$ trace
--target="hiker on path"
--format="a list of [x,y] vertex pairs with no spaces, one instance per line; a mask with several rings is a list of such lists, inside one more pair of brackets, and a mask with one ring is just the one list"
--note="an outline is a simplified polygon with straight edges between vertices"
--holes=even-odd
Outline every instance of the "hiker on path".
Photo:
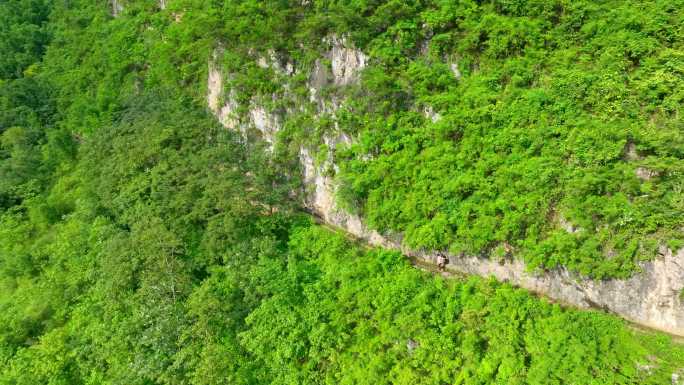
[[440,271],[445,271],[446,266],[449,262],[449,260],[444,252],[440,251],[437,252],[437,257],[436,262],[437,260],[437,265]]

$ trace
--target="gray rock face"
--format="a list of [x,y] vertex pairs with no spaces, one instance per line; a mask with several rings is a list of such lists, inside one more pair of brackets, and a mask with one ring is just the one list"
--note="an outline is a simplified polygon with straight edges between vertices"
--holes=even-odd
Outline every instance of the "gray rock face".
[[454,62],[450,64],[450,68],[455,78],[459,80],[461,79],[462,75],[456,62]]
[[[254,128],[261,134],[261,138],[267,142],[273,148],[276,135],[282,126],[280,116],[270,111],[260,103],[254,99],[250,105],[247,116],[241,117],[238,111],[239,106],[234,90],[225,91],[224,76],[218,64],[221,49],[216,49],[213,54],[208,67],[207,90],[207,104],[209,108],[223,126],[229,129],[241,131],[245,136],[250,127]],[[268,62],[261,56],[257,61],[257,65],[267,68],[275,64]],[[291,67],[278,67],[273,70],[284,71]]]
[[275,51],[271,49],[267,51],[267,56],[260,56],[257,60],[257,65],[262,68],[270,68],[274,70],[277,74],[283,75],[290,76],[294,74],[294,64],[290,61],[282,62]]
[[223,101],[224,85],[224,79],[220,69],[216,63],[217,58],[220,52],[218,49],[209,64],[208,72],[207,91],[207,104],[209,108],[217,118],[222,125],[230,129],[238,129],[239,122],[236,111],[238,106],[234,96],[231,92],[226,97]]
[[434,109],[430,106],[424,108],[423,113],[424,116],[429,119],[434,123],[439,122],[442,118],[442,117],[439,113],[434,111]]
[[637,167],[635,171],[636,176],[640,179],[644,181],[649,181],[654,178],[660,175],[657,171],[656,171],[649,169],[645,167]]
[[342,86],[351,84],[358,80],[359,71],[366,66],[368,59],[366,55],[361,51],[352,47],[347,43],[346,38],[334,36],[330,40],[332,48],[330,52],[332,67],[332,72],[335,85]]
[[111,13],[113,17],[117,17],[123,12],[124,8],[123,4],[118,0],[111,0]]
[[255,128],[261,133],[264,140],[269,143],[270,147],[272,148],[275,142],[277,133],[281,127],[281,123],[278,115],[270,112],[265,108],[255,103],[250,109],[249,114],[250,119]]
[[[530,272],[522,261],[514,259],[502,261],[466,255],[450,255],[447,269],[463,273],[496,278],[544,295],[554,300],[582,308],[596,307],[612,312],[638,324],[684,337],[684,248],[676,252],[662,247],[659,257],[653,261],[640,264],[643,271],[626,280],[591,280],[577,276],[564,269],[536,273]],[[305,188],[305,201],[307,208],[328,223],[341,229],[376,246],[400,250],[405,254],[435,264],[436,254],[408,249],[402,245],[401,234],[386,235],[368,228],[361,217],[341,209],[336,200],[338,185],[327,170],[334,169],[333,154],[336,147],[349,145],[354,140],[336,126],[336,133],[323,137],[328,149],[327,157],[317,162],[312,155],[317,152],[307,147],[300,147],[299,155]],[[331,86],[344,87],[359,81],[359,73],[368,62],[367,56],[360,51],[348,45],[345,39],[333,37],[327,40],[331,46],[330,51],[317,61],[309,77],[310,101],[319,112],[334,116],[335,111],[345,101],[339,100],[322,100],[320,89]],[[240,129],[241,124],[235,115],[236,105],[230,104],[234,98],[229,95],[222,106],[223,88],[223,77],[216,65],[209,64],[207,101],[210,109],[227,129]],[[265,140],[272,144],[277,140],[276,135],[282,125],[283,117],[255,103],[245,119],[262,133]],[[561,217],[560,221],[563,228],[570,232],[581,231]],[[425,115],[436,121],[440,118],[430,110]],[[324,60],[329,60],[333,66],[325,67]],[[259,65],[271,66],[265,61]]]

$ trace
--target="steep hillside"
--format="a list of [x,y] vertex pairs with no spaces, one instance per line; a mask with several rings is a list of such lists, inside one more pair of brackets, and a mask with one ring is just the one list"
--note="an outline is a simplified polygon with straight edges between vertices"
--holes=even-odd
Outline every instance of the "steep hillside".
[[[239,31],[235,37],[217,41],[208,68],[207,103],[222,124],[248,138],[266,141],[277,155],[299,159],[304,182],[306,204],[326,221],[374,243],[433,260],[435,250],[449,250],[453,270],[506,280],[574,305],[606,308],[636,322],[684,335],[684,250],[680,246],[682,231],[682,128],[678,118],[680,70],[676,69],[681,46],[676,25],[682,18],[674,7],[652,5],[526,4],[524,16],[500,4],[389,4],[367,5],[359,13],[386,17],[358,20],[347,14],[353,7],[332,12],[333,6],[309,7],[262,6],[259,10],[236,10],[235,19],[260,14],[273,22],[273,29]],[[673,86],[653,100],[652,90],[664,75]],[[605,97],[609,79],[624,79],[614,97]],[[654,27],[675,35],[656,34]],[[610,15],[614,16],[610,26],[603,21]]]
[[[677,332],[682,318],[682,225],[680,89],[681,7],[675,3],[379,1],[8,0],[0,4],[0,310],[0,385],[115,384],[683,384],[684,347],[669,335],[642,330],[607,312],[569,307],[485,276],[492,275],[579,305],[600,305],[646,324]],[[430,261],[439,248],[451,253],[450,269],[474,273],[473,277],[448,279],[413,268],[403,254],[390,248]],[[373,248],[315,223],[307,211],[378,246]]]
[[226,22],[250,20],[243,25],[231,25],[227,35],[217,39],[215,57],[230,80],[223,82],[233,119],[250,115],[257,130],[273,132],[265,112],[295,115],[279,123],[288,129],[285,138],[315,146],[323,145],[324,137],[346,134],[353,142],[335,153],[344,207],[363,216],[372,229],[404,233],[404,242],[413,248],[448,249],[455,253],[487,253],[501,259],[511,249],[535,269],[563,266],[592,278],[627,277],[636,270],[638,261],[656,257],[659,244],[678,250],[682,240],[682,161],[684,144],[679,116],[684,68],[681,29],[682,16],[675,2],[626,3],[498,2],[479,4],[475,2],[391,2],[357,2],[346,6],[322,3],[315,6],[278,3],[227,10]]

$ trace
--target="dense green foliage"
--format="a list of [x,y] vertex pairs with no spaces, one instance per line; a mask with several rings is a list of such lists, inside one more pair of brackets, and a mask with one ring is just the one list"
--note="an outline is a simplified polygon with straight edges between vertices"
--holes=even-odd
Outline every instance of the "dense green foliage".
[[[365,72],[366,98],[355,98],[349,109],[349,125],[359,133],[360,141],[346,156],[350,158],[343,172],[349,195],[376,228],[405,231],[407,242],[414,247],[449,248],[454,252],[489,253],[507,242],[533,267],[553,268],[562,265],[591,277],[629,276],[638,260],[653,257],[658,242],[681,248],[684,207],[684,129],[680,115],[684,87],[683,4],[673,1],[625,2],[497,1],[484,3],[443,1],[428,5],[393,5],[402,14],[366,44],[374,65]],[[425,118],[420,112],[428,106],[442,116],[437,123]],[[458,81],[443,60],[457,64],[463,75]],[[416,57],[422,41],[431,37],[428,54]],[[560,223],[570,223],[577,231],[570,233]],[[647,169],[651,177],[640,179],[637,174]],[[389,105],[387,95],[398,95]]]
[[[230,76],[227,87],[233,90],[245,113],[248,103],[256,101],[276,111],[300,111],[287,117],[281,136],[282,142],[320,146],[322,135],[338,129],[357,138],[353,147],[337,152],[341,204],[361,214],[373,228],[386,232],[402,232],[406,243],[413,248],[448,249],[455,253],[497,255],[502,247],[511,248],[533,268],[549,269],[561,266],[594,278],[626,277],[637,271],[637,262],[655,257],[658,246],[682,247],[684,137],[679,108],[684,102],[683,3],[667,1],[630,2],[510,1],[415,1],[289,2],[233,2],[219,10],[207,5],[200,11],[180,2],[169,5],[185,15],[179,25],[192,25],[200,12],[207,17],[202,22],[213,26],[223,54],[219,62]],[[308,81],[313,62],[329,48],[322,36],[344,36],[371,57],[358,86],[326,87],[320,95],[335,95],[340,109],[330,114],[309,106]],[[288,78],[257,65],[257,60],[274,56],[303,70]]]
[[36,76],[37,69],[49,37],[46,25],[47,17],[50,12],[49,1],[8,1],[0,4],[0,49],[2,55],[0,59],[0,211],[41,190],[46,169],[41,168],[41,156],[39,148],[46,140],[54,111],[50,88]]
[[[326,383],[333,384],[568,384],[654,383],[665,382],[669,376],[650,378],[632,367],[632,363],[654,346],[644,347],[620,323],[599,314],[567,311],[506,285],[474,279],[465,282],[437,279],[410,268],[406,260],[396,253],[376,250],[363,252],[327,230],[313,227],[296,230],[291,237],[287,264],[276,270],[268,270],[268,296],[246,319],[247,330],[239,335],[241,342],[275,374],[262,377],[261,383],[306,384]],[[681,350],[668,353],[674,361],[681,359]]]
[[[226,66],[241,70],[229,84],[255,96],[282,92],[279,76],[255,65],[250,47],[288,51],[305,65],[317,57],[318,43],[298,45],[333,31],[347,32],[374,56],[374,64],[365,73],[367,89],[356,88],[372,105],[358,104],[359,114],[344,117],[362,140],[349,154],[342,177],[351,179],[349,200],[356,199],[377,227],[406,230],[414,244],[435,247],[453,243],[454,235],[437,226],[445,200],[430,198],[430,228],[385,213],[393,198],[370,205],[388,185],[371,183],[383,162],[408,156],[410,151],[456,158],[452,167],[464,167],[457,147],[440,153],[460,119],[489,119],[495,111],[472,115],[459,107],[488,110],[465,94],[512,101],[516,93],[482,89],[497,60],[513,60],[504,49],[498,58],[471,54],[480,69],[468,88],[452,79],[443,64],[405,60],[404,44],[381,45],[402,36],[417,41],[416,18],[423,17],[433,29],[469,28],[480,6],[394,2],[285,2],[177,0],[161,11],[155,1],[128,1],[120,18],[112,19],[107,1],[67,0],[46,1],[10,0],[0,3],[0,276],[0,384],[368,384],[389,383],[416,384],[665,384],[684,364],[684,349],[662,335],[634,331],[623,321],[602,313],[565,309],[510,286],[482,279],[446,280],[414,269],[398,253],[364,248],[297,214],[295,161],[286,149],[269,154],[260,143],[246,140],[220,126],[204,106],[206,62],[218,40],[224,42]],[[661,174],[650,186],[651,205],[664,204],[652,215],[639,203],[655,229],[640,235],[668,234],[679,201],[674,163],[681,151],[675,118],[662,111],[651,111],[659,132],[632,138]],[[561,134],[548,152],[572,139],[599,153],[605,150],[581,135],[602,134],[610,119],[600,117],[575,135]],[[471,159],[478,165],[495,146],[474,134],[478,123],[465,121],[459,140],[483,150]],[[446,179],[456,170],[421,161],[404,178],[418,192],[426,170],[442,171]],[[410,106],[430,102],[445,116],[441,123],[430,124]],[[302,142],[308,133],[294,121],[310,119],[302,114],[286,124],[285,139]],[[524,8],[487,3],[481,9],[506,16]],[[659,106],[667,107],[678,80],[675,70],[661,74],[672,79]],[[501,235],[481,227],[463,242]],[[495,116],[529,118],[535,110],[526,115],[519,110],[497,111]],[[597,173],[621,162],[615,157],[595,164]],[[354,155],[385,147],[365,164]],[[457,37],[436,35],[432,39],[453,48]],[[615,234],[615,238],[638,230],[631,223]],[[512,121],[510,130],[542,126]],[[298,75],[291,90],[298,93],[306,79]],[[517,109],[531,108],[525,98],[517,100]],[[404,160],[383,173],[412,165]],[[514,164],[510,152],[498,166]],[[641,130],[638,117],[631,117],[635,133]],[[490,21],[491,27],[502,28],[507,23]],[[643,12],[668,11],[664,5]],[[472,246],[489,247],[490,239]],[[586,72],[602,71],[587,64]],[[539,214],[530,207],[529,219]],[[568,110],[578,104],[566,100]]]

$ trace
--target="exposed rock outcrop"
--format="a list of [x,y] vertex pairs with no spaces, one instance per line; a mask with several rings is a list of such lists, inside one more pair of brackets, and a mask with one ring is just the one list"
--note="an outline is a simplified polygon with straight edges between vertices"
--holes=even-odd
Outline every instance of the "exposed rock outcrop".
[[462,76],[461,72],[460,71],[457,62],[453,62],[450,64],[450,68],[454,76],[457,80],[460,80]]
[[442,117],[439,113],[434,111],[434,109],[430,106],[428,106],[424,108],[423,113],[425,117],[429,119],[434,123],[439,122],[442,118]]
[[123,4],[118,0],[111,0],[111,13],[113,17],[117,17],[123,12],[124,8]]
[[288,60],[282,61],[274,50],[268,50],[267,56],[262,56],[258,57],[257,61],[257,65],[262,68],[268,68],[272,69],[277,73],[281,75],[292,76],[294,73],[294,65],[292,61]]
[[[448,269],[469,274],[495,277],[561,302],[583,308],[594,307],[605,309],[636,323],[671,333],[684,336],[684,301],[681,294],[684,289],[684,249],[675,252],[663,247],[659,258],[641,264],[641,272],[628,279],[592,280],[580,277],[564,269],[535,273],[529,271],[521,260],[514,259],[498,260],[466,255],[450,255]],[[338,186],[328,170],[334,169],[333,156],[336,147],[350,144],[353,139],[338,129],[323,138],[327,148],[327,156],[317,161],[312,148],[301,147],[299,153],[305,188],[305,205],[326,222],[342,229],[374,245],[401,250],[405,254],[434,264],[436,254],[407,249],[401,244],[401,234],[385,235],[368,228],[358,215],[349,213],[339,207],[336,200]],[[332,37],[327,40],[331,49],[315,62],[307,84],[310,90],[309,101],[320,114],[334,115],[344,100],[324,100],[321,91],[324,87],[346,87],[358,81],[360,72],[368,63],[369,58],[342,38]],[[224,127],[239,129],[236,105],[232,104],[234,97],[223,91],[223,74],[213,60],[209,67],[207,103]],[[256,104],[251,107],[246,119],[262,133],[265,140],[272,144],[277,140],[276,135],[282,125],[284,117]],[[572,233],[581,230],[561,217],[559,221],[561,227]],[[435,122],[441,117],[430,109],[425,109],[424,114]],[[274,60],[263,59],[259,66],[274,67]],[[626,148],[626,156],[635,157],[635,149]],[[452,70],[457,77],[462,76],[453,62]],[[283,74],[295,72],[285,66],[281,70]]]
[[265,107],[255,104],[250,108],[249,113],[250,120],[254,127],[262,134],[262,139],[269,143],[271,147],[275,144],[276,136],[281,127],[281,123],[278,115],[270,112]]
[[[212,59],[209,64],[207,86],[207,105],[223,126],[229,129],[237,130],[245,134],[250,127],[254,128],[261,134],[261,138],[267,142],[272,147],[275,142],[275,137],[281,126],[280,116],[270,111],[256,100],[253,100],[249,107],[248,114],[242,120],[238,111],[239,107],[234,89],[225,93],[224,75],[217,63],[221,50],[217,49],[214,53]],[[263,64],[266,68],[270,64]]]
[[224,78],[219,67],[216,64],[218,51],[214,53],[214,57],[210,62],[208,71],[207,94],[207,103],[209,108],[214,114],[222,125],[230,129],[238,129],[238,123],[237,110],[238,106],[233,93],[224,94]]
[[329,53],[330,57],[333,77],[335,85],[342,86],[351,84],[358,80],[360,69],[364,68],[368,61],[368,57],[361,51],[350,46],[347,42],[346,38],[334,36],[330,38],[331,49]]
[[567,220],[564,216],[560,215],[558,215],[558,223],[559,227],[563,229],[567,232],[571,234],[574,234],[582,231],[583,229],[574,225],[574,224]]
[[660,176],[659,172],[650,169],[645,167],[637,167],[635,170],[636,177],[644,181],[649,181],[656,177]]

